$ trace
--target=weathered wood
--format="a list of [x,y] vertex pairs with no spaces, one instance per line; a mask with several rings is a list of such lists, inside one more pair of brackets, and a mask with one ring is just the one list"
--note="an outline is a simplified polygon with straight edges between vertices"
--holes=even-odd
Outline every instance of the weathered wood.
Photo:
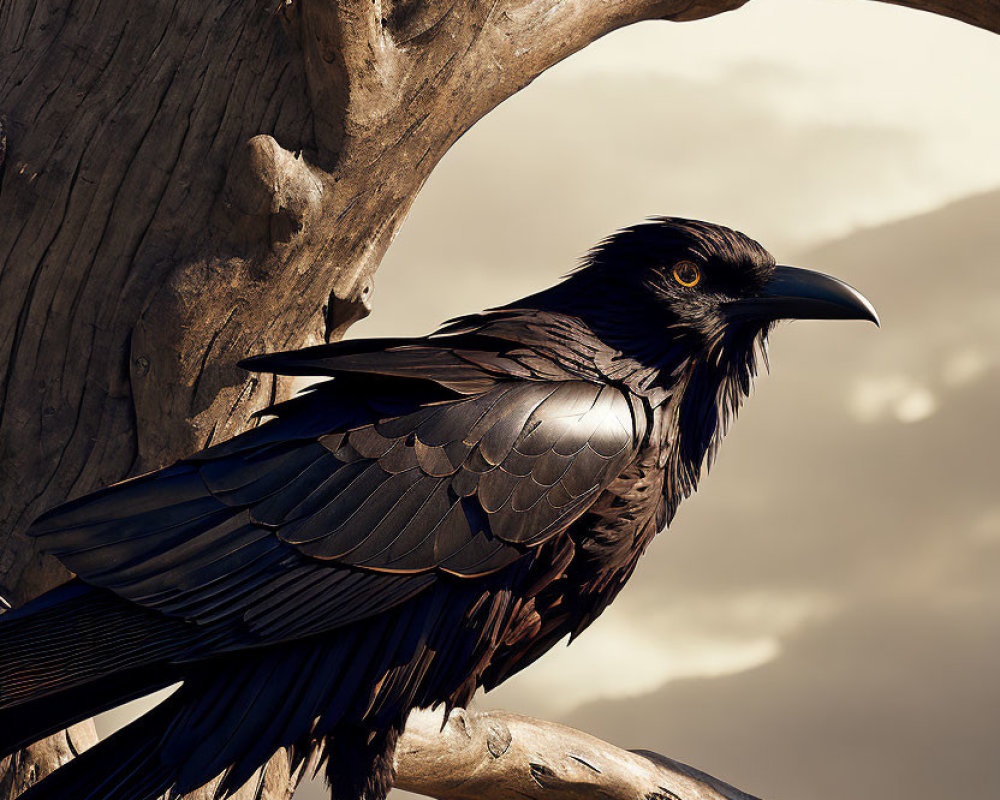
[[[154,468],[245,428],[252,413],[287,390],[285,386],[245,375],[233,365],[240,356],[336,338],[367,312],[374,271],[425,178],[453,142],[483,115],[553,64],[611,30],[644,19],[690,20],[738,8],[747,0],[382,0],[280,0],[130,3],[126,0],[0,0],[0,413],[0,595],[18,605],[66,577],[59,565],[37,553],[21,534],[32,517],[56,503],[143,470]],[[94,736],[85,725],[70,738],[62,733],[0,768],[0,800],[52,769]],[[899,1],[1000,31],[1000,4],[983,0]],[[260,791],[240,796],[286,797],[292,779],[278,754]]]
[[995,32],[1000,32],[1000,4],[995,0],[879,0],[881,1],[929,12],[959,20],[969,24]]
[[[685,0],[614,0],[600,3],[566,2],[304,0],[293,2],[132,3],[122,0],[0,0],[0,114],[8,137],[0,179],[0,556],[0,593],[17,605],[66,577],[62,568],[39,555],[20,533],[37,513],[67,498],[165,463],[242,429],[252,413],[282,393],[284,387],[249,377],[233,366],[240,356],[334,338],[367,312],[372,274],[421,185],[442,154],[476,120],[551,65],[610,30],[643,19],[695,15]],[[63,734],[33,748],[28,776],[41,777],[73,751]],[[727,0],[711,10],[736,7],[746,0]]]
[[98,741],[96,733],[92,724],[87,723],[75,726],[43,741],[28,747],[12,756],[0,761],[0,798],[13,798],[19,795],[44,775],[65,763]]
[[623,750],[583,732],[562,725],[501,711],[475,712],[456,709],[442,728],[442,713],[426,711],[412,713],[397,751],[396,787],[446,800],[648,800],[757,800],[751,795],[686,765],[652,752]]

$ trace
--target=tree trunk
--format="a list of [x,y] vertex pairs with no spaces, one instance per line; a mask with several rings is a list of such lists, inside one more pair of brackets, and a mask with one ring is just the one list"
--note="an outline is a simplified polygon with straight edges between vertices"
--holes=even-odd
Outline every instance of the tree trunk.
[[[22,534],[35,515],[59,502],[166,463],[244,429],[252,413],[285,393],[283,383],[249,376],[234,366],[241,356],[335,339],[367,312],[372,275],[420,187],[441,156],[474,122],[550,66],[609,31],[646,18],[693,19],[740,7],[746,0],[300,0],[130,3],[126,0],[0,0],[0,364],[0,594],[16,606],[67,577],[59,564],[38,554]],[[0,800],[14,796],[94,739],[86,724],[0,764]],[[998,30],[1000,11],[994,2],[904,2]],[[280,754],[270,763],[267,787],[242,796],[287,797],[294,785]]]

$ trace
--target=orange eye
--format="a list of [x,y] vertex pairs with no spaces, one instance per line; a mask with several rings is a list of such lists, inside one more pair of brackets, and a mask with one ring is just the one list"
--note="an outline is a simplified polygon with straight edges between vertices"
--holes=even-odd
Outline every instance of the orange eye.
[[701,272],[697,265],[689,261],[681,261],[674,265],[673,270],[673,278],[679,284],[686,287],[694,287],[700,282],[701,276]]

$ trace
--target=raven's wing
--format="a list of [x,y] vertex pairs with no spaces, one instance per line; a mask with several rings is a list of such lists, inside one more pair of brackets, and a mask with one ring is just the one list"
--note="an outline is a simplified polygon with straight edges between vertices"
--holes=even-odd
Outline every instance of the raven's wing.
[[[556,335],[559,329],[539,327],[531,315],[493,321],[491,314],[476,315],[480,324],[456,333],[421,339],[374,339],[319,345],[294,351],[274,353],[245,359],[240,365],[252,370],[302,376],[367,374],[430,381],[460,394],[477,394],[488,389],[499,380],[515,379],[564,381],[578,379],[601,381],[601,374],[594,366],[597,351],[579,328],[564,331],[561,341]],[[530,340],[532,345],[526,346],[524,340]]]
[[633,456],[644,434],[645,419],[628,395],[615,388],[583,381],[493,381],[487,390],[463,396],[450,392],[447,399],[397,385],[364,394],[368,381],[360,377],[329,382],[278,409],[278,419],[162,471],[123,483],[55,509],[38,520],[31,530],[45,548],[88,583],[107,588],[136,603],[201,623],[239,616],[259,641],[307,635],[383,611],[419,593],[445,573],[471,579],[511,564],[576,520]]

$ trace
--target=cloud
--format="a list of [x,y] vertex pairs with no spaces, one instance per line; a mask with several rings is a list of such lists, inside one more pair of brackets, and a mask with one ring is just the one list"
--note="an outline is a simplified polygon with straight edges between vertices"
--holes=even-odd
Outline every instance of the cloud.
[[971,535],[974,541],[988,545],[1000,545],[1000,506],[994,506],[980,513],[971,526]]
[[[988,375],[993,365],[993,356],[980,345],[966,345],[949,353],[942,361],[936,375],[926,379],[900,373],[876,375],[867,374],[855,379],[847,400],[849,409],[855,418],[868,425],[892,419],[901,423],[914,423],[924,421],[939,410],[942,403],[948,402],[950,393],[968,388]],[[907,330],[909,344],[933,350],[938,343],[920,332]]]
[[776,657],[780,645],[775,637],[741,638],[716,640],[703,635],[687,640],[682,637],[673,637],[668,640],[650,636],[646,630],[613,623],[583,636],[570,648],[558,645],[529,670],[482,700],[488,705],[514,709],[530,709],[533,715],[548,717],[564,714],[582,704],[596,700],[632,697],[653,690],[670,681],[693,676],[717,676],[743,671],[767,662]]
[[[631,27],[604,38],[546,75],[567,82],[587,77],[615,75],[624,82],[641,75],[723,82],[759,99],[785,119],[834,126],[846,124],[901,125],[921,133],[929,145],[923,162],[935,175],[930,183],[914,175],[909,213],[1000,183],[1000,154],[994,144],[1000,136],[1000,119],[994,99],[1000,59],[994,33],[940,17],[879,3],[835,3],[824,0],[758,0],[733,13],[682,25],[653,22]],[[855,194],[862,198],[868,186],[859,181]]]
[[651,610],[638,598],[624,598],[615,604],[568,648],[560,644],[528,669],[485,698],[485,703],[547,717],[563,714],[581,704],[603,698],[625,698],[651,691],[670,681],[695,676],[716,676],[740,672],[763,664],[779,656],[781,638],[808,621],[832,614],[832,599],[813,594],[791,592],[780,594],[757,591],[729,595],[688,597],[682,607],[668,604]]
[[869,376],[856,380],[849,401],[850,409],[857,419],[866,423],[875,423],[887,417],[893,418],[903,423],[912,423],[921,421],[931,416],[938,408],[938,402],[933,393],[925,386],[906,376],[896,374],[885,376]]
[[627,80],[608,77],[554,84],[538,82],[509,100],[454,145],[430,178],[376,276],[373,316],[351,329],[352,337],[427,331],[448,317],[515,299],[555,282],[595,242],[615,229],[654,214],[665,213],[720,221],[749,232],[780,255],[863,224],[932,204],[942,196],[935,168],[928,165],[922,135],[905,127],[859,121],[831,123],[784,118],[758,85],[772,79],[764,76],[752,84],[648,75]]
[[945,608],[912,604],[913,597],[875,605],[859,603],[846,614],[801,631],[786,642],[782,657],[756,669],[726,677],[680,681],[632,700],[592,704],[569,716],[568,722],[626,747],[654,748],[694,764],[763,797],[780,800],[784,798],[901,797],[923,800],[944,797],[995,797],[1000,791],[1000,775],[995,768],[995,744],[1000,738],[1000,686],[994,678],[1000,669],[999,605],[995,594],[992,602]]
[[987,374],[992,365],[992,356],[981,348],[974,346],[968,346],[950,354],[943,365],[942,378],[945,384],[954,387],[960,387],[978,380]]

